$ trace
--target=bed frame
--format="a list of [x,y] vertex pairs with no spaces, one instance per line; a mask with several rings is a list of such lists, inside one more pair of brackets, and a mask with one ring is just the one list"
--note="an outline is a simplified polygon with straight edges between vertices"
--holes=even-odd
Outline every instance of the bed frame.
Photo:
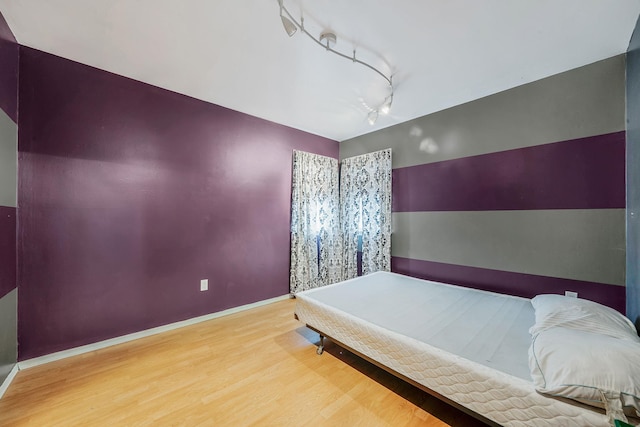
[[[319,334],[319,342],[316,351],[317,355],[322,355],[324,351],[324,340],[327,338],[336,344],[379,368],[402,380],[457,409],[483,422],[489,426],[496,427],[500,427],[500,425],[493,421],[440,394],[419,383],[363,354],[347,345],[325,334],[311,325],[305,324],[307,328]],[[297,315],[294,313],[295,320],[299,320]]]

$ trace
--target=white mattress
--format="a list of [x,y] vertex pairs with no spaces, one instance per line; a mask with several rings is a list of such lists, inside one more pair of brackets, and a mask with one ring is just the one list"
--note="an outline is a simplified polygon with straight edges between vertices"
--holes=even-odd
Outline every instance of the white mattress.
[[527,330],[535,323],[533,309],[528,299],[508,296],[421,280],[392,273],[378,272],[359,278],[297,294],[296,313],[301,321],[399,373],[497,423],[508,426],[609,426],[605,412],[565,400],[546,397],[536,392],[529,374],[527,351],[531,338]]

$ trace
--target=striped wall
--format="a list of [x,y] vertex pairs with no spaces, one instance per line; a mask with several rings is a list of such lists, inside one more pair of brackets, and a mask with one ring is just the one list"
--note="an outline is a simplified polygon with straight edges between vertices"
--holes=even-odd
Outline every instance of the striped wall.
[[578,291],[580,296],[601,302],[621,311],[625,308],[625,56],[618,56],[340,143],[340,158],[348,157],[389,147],[393,149],[393,201],[392,270],[404,274],[529,297],[545,292]]
[[16,217],[17,195],[16,185],[17,163],[17,105],[18,45],[3,17],[0,13],[0,387],[14,366],[17,359],[17,305],[16,272]]
[[640,331],[640,19],[634,31],[627,55],[627,202],[627,275],[626,279],[627,293],[627,314],[636,324]]

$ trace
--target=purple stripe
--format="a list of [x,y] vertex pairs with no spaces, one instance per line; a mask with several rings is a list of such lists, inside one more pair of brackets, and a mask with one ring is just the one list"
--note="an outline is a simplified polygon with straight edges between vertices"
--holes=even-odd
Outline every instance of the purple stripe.
[[0,108],[17,124],[17,100],[18,78],[18,63],[19,47],[10,29],[1,13],[0,14]]
[[395,169],[393,173],[393,212],[509,210],[625,208],[625,131],[603,135],[439,162]]
[[0,299],[16,287],[16,208],[10,207],[0,206]]
[[581,298],[588,299],[613,308],[625,314],[625,287],[621,286],[567,279],[503,271],[449,264],[420,260],[397,257],[392,257],[392,271],[398,273],[414,277],[475,288],[495,292],[530,298],[536,295],[545,293],[564,294],[565,290],[577,292]]

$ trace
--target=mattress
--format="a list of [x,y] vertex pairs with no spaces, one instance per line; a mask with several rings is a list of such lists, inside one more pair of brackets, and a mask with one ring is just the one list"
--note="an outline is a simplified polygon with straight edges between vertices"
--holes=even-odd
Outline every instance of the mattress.
[[568,400],[546,397],[535,391],[529,372],[527,352],[531,338],[527,330],[534,324],[534,311],[528,299],[514,297],[422,280],[386,272],[372,274],[325,287],[296,294],[296,314],[300,321],[404,376],[501,425],[512,426],[609,426],[605,412]]

